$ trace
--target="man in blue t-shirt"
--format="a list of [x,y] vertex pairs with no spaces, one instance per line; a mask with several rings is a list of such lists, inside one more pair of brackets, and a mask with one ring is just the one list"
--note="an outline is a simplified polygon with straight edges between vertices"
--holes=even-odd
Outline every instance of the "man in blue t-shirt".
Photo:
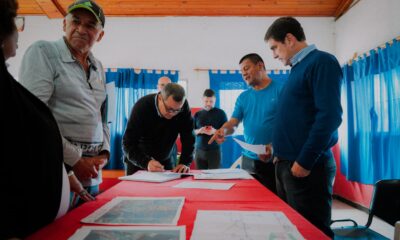
[[[277,104],[282,84],[276,82],[270,79],[267,75],[264,63],[261,57],[258,54],[252,53],[243,57],[239,62],[243,78],[250,87],[241,94],[236,101],[234,111],[230,120],[223,125],[214,135],[210,141],[214,140],[221,144],[225,139],[225,136],[233,133],[235,128],[242,122],[244,127],[244,136],[246,143],[253,144],[262,144],[270,146],[272,139],[272,133],[274,128],[275,116],[277,109]],[[272,154],[269,147],[266,155],[258,155],[252,152],[247,151],[243,151],[242,160],[242,168],[252,173],[254,177],[270,190],[276,193],[275,178],[275,169],[271,159]]]
[[208,142],[217,129],[221,128],[223,124],[227,121],[227,117],[225,112],[218,108],[214,107],[216,98],[215,93],[212,89],[206,89],[203,94],[203,109],[198,112],[194,115],[194,125],[196,137],[195,154],[195,160],[197,169],[217,169],[220,167],[221,157],[221,150],[219,145],[215,142],[209,145]]
[[330,237],[334,237],[330,226],[331,218],[332,186],[336,170],[336,166],[330,148],[338,141],[337,129],[341,122],[342,109],[340,99],[340,92],[342,73],[339,63],[333,55],[319,50],[313,45],[307,45],[303,28],[297,20],[291,17],[283,17],[276,20],[269,28],[264,39],[273,53],[273,57],[282,61],[285,66],[291,66],[291,72],[280,97],[276,119],[276,123],[273,136],[273,143],[276,166],[276,178],[278,195],[306,218]]

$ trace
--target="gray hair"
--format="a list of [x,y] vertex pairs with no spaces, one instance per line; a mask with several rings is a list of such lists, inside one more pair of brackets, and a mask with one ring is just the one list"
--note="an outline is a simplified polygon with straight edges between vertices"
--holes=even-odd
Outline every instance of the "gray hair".
[[165,85],[165,86],[161,91],[161,95],[165,101],[168,97],[172,96],[173,100],[176,102],[180,102],[184,101],[185,97],[186,97],[185,92],[185,91],[183,88],[183,87],[176,83],[169,83]]

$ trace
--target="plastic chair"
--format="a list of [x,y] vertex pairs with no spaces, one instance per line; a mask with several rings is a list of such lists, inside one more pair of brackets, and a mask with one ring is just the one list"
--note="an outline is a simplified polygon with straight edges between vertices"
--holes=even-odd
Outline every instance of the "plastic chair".
[[395,225],[396,221],[400,220],[400,180],[396,179],[397,180],[380,180],[375,184],[374,191],[370,206],[368,220],[365,226],[359,226],[355,221],[351,219],[346,219],[334,220],[330,223],[332,224],[336,222],[352,222],[354,226],[347,226],[336,228],[332,228],[335,235],[335,239],[365,239],[367,240],[372,239],[376,240],[383,239],[389,239],[374,231],[369,228],[372,222],[374,216],[378,217],[389,224],[393,226]]
[[242,162],[242,156],[240,156],[231,166],[230,168],[232,169],[241,168]]

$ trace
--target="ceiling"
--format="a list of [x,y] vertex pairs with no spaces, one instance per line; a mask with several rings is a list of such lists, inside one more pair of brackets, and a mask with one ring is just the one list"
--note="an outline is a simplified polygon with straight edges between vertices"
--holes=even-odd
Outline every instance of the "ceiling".
[[[350,6],[354,0],[97,0],[96,2],[103,7],[106,16],[126,16],[130,17],[143,16],[155,17],[156,16],[306,16],[333,17],[337,18],[343,14]],[[46,15],[50,18],[62,18],[65,14],[67,8],[74,0],[18,0],[19,4],[19,14],[24,15]]]

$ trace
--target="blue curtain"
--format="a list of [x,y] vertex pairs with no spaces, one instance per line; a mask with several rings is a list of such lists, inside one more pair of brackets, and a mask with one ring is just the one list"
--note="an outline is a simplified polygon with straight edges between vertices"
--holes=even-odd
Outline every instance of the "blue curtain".
[[110,124],[111,146],[110,160],[105,169],[124,169],[122,146],[122,139],[131,110],[136,101],[142,97],[148,94],[157,92],[157,83],[159,78],[163,76],[168,76],[173,82],[177,82],[179,77],[178,72],[145,70],[138,70],[123,68],[115,70],[108,69],[106,72],[106,79],[107,83],[114,82],[115,84],[115,111],[116,113],[115,120]]
[[[247,84],[243,79],[241,74],[239,70],[233,71],[220,71],[222,70],[215,71],[209,70],[210,88],[214,90],[216,94],[216,106],[224,110],[228,114],[228,120],[233,112],[234,104],[236,100],[240,93],[248,88]],[[233,141],[232,137],[238,138],[243,141],[245,140],[239,127],[235,133],[237,135],[233,136],[227,137],[226,141],[222,144],[222,156],[221,167],[226,168],[230,167],[235,160],[241,155],[241,149],[239,145]],[[279,70],[277,71],[272,71],[267,75],[272,79],[284,83],[287,79],[289,75],[289,70]]]
[[351,66],[347,65],[343,66],[344,78],[344,83],[342,87],[342,103],[344,111],[343,119],[343,123],[340,129],[341,171],[349,180],[367,184],[373,184],[380,179],[400,178],[400,163],[399,159],[400,153],[400,42],[394,39],[393,44],[386,44],[386,48],[375,50],[371,50],[369,56],[365,56],[354,62]]

